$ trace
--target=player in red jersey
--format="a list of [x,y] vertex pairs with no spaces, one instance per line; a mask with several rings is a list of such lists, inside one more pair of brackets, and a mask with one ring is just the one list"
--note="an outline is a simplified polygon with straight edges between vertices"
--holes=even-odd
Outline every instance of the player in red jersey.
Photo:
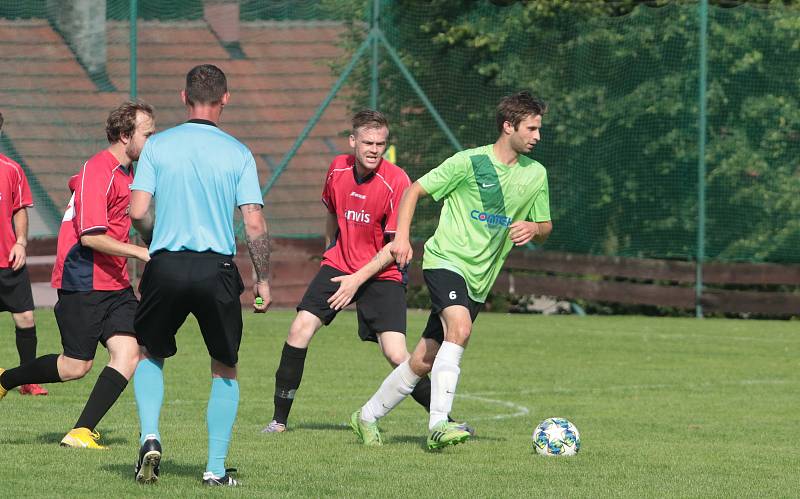
[[[338,312],[352,301],[357,303],[359,335],[363,341],[377,342],[389,363],[395,367],[409,357],[405,341],[406,321],[405,272],[394,265],[388,249],[396,226],[396,209],[401,196],[411,181],[402,169],[382,158],[389,134],[388,121],[382,113],[371,110],[363,110],[354,115],[349,143],[354,153],[335,157],[328,171],[321,199],[328,212],[326,227],[326,249],[319,272],[310,284],[297,309],[298,313],[290,329],[276,374],[273,421],[263,430],[269,433],[279,433],[285,431],[292,403],[301,381],[308,345],[319,328],[332,322]],[[423,384],[413,396],[423,405],[429,406],[430,387]]]
[[54,310],[62,339],[63,353],[42,356],[20,367],[0,372],[0,399],[11,388],[27,383],[54,383],[82,378],[91,369],[98,341],[110,351],[110,362],[102,371],[75,426],[61,441],[62,446],[102,449],[95,427],[121,394],[133,373],[139,360],[139,349],[133,325],[137,302],[128,278],[127,258],[149,261],[148,248],[129,244],[130,218],[130,185],[133,180],[132,162],[137,160],[146,140],[155,130],[152,107],[143,103],[126,102],[110,113],[106,125],[106,133],[110,146],[88,160],[77,175],[70,179],[69,186],[73,193],[59,230],[57,257],[51,283],[58,291],[59,299]]
[[[34,305],[29,275],[26,265],[26,253],[28,230],[28,219],[27,208],[33,206],[32,195],[24,172],[19,164],[4,155],[0,154],[0,255],[7,255],[7,259],[0,257],[0,311],[10,311],[15,324],[16,344],[21,365],[36,359],[37,338],[33,312]],[[20,385],[19,392],[24,395],[47,395],[48,391],[36,383]],[[0,131],[3,124],[3,117],[0,112]]]

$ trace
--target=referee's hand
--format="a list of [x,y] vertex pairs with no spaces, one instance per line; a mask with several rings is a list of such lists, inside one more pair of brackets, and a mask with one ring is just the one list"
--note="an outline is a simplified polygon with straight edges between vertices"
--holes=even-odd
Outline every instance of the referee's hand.
[[[271,304],[271,294],[269,284],[264,281],[259,281],[255,283],[253,290],[256,299],[253,305],[254,309],[254,313],[265,313]],[[258,300],[259,297],[262,300]]]

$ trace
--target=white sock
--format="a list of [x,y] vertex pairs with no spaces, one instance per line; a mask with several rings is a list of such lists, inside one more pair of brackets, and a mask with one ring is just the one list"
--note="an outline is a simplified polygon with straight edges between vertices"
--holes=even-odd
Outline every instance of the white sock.
[[409,361],[405,361],[394,369],[383,382],[378,390],[367,402],[361,409],[361,419],[366,422],[374,422],[387,414],[411,393],[420,378],[411,369],[409,365]]
[[446,421],[451,410],[460,372],[459,364],[465,348],[452,342],[445,341],[440,348],[433,363],[431,374],[431,394],[429,430],[442,420]]

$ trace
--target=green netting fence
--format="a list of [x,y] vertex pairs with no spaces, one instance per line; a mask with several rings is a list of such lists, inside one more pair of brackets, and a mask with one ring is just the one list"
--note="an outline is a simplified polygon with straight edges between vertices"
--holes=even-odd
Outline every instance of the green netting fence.
[[[322,208],[310,202],[295,207],[304,178],[313,178],[313,167],[299,166],[304,132],[312,138],[336,107],[339,117],[362,106],[375,105],[389,115],[397,163],[417,178],[452,154],[458,146],[471,147],[492,142],[496,137],[493,107],[502,95],[528,88],[551,104],[544,121],[543,137],[532,156],[548,168],[555,231],[544,249],[614,256],[800,263],[800,8],[776,3],[733,5],[731,2],[496,2],[459,0],[21,1],[0,4],[0,106],[8,127],[0,148],[18,157],[42,191],[37,194],[45,223],[40,236],[53,230],[64,195],[52,194],[53,176],[63,175],[61,160],[73,161],[76,170],[79,155],[57,150],[44,153],[15,137],[15,114],[37,132],[44,150],[52,127],[66,127],[70,132],[62,140],[82,152],[105,146],[100,125],[109,104],[94,113],[82,113],[101,93],[119,97],[135,92],[158,106],[168,100],[150,75],[156,63],[142,64],[136,44],[149,43],[129,30],[138,24],[184,27],[212,25],[208,6],[236,4],[241,29],[271,31],[303,26],[335,27],[338,52],[327,60],[333,75],[327,87],[318,89],[301,126],[278,142],[269,138],[270,130],[256,129],[242,139],[255,150],[264,141],[269,168],[261,173],[272,223],[278,234],[303,236],[322,234],[323,224],[301,231],[294,229],[314,218],[301,218]],[[37,40],[24,40],[24,33],[39,29],[39,22],[68,38],[54,11],[66,3],[102,8],[102,17],[116,34],[98,71],[80,59],[92,90],[84,97],[80,88],[27,85],[7,75],[19,74],[17,66],[37,66],[34,75],[58,74],[50,65],[78,58],[78,48],[27,53]],[[259,64],[259,59],[235,41],[216,36],[223,55],[214,56]],[[428,236],[437,222],[438,206],[426,201],[418,211],[414,234]],[[318,140],[320,186],[327,163],[324,159],[343,149],[324,137]],[[197,58],[164,55],[162,63],[180,65],[180,73],[202,58],[202,44],[197,44]],[[275,99],[275,90],[250,83],[248,99]],[[40,99],[58,93],[58,109],[41,109]],[[163,115],[158,127],[181,121],[181,110]],[[340,138],[347,132],[346,119],[339,120],[340,127],[326,134]],[[305,167],[311,176],[286,181]],[[239,84],[235,70],[230,79],[234,93]],[[334,85],[330,84],[346,70],[349,73]]]

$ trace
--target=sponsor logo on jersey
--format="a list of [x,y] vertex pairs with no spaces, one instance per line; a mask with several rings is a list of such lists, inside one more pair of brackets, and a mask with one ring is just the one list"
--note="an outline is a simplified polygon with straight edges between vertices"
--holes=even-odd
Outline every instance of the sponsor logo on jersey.
[[367,198],[367,196],[356,192],[354,191],[353,190],[350,194],[350,196],[360,198],[358,199],[366,200]]
[[498,226],[509,227],[512,223],[512,219],[503,215],[488,213],[477,210],[473,210],[469,213],[471,218],[481,223],[485,223],[490,226]]
[[346,220],[355,222],[366,223],[370,223],[370,214],[365,212],[364,210],[357,211],[353,210],[346,210],[344,213]]

